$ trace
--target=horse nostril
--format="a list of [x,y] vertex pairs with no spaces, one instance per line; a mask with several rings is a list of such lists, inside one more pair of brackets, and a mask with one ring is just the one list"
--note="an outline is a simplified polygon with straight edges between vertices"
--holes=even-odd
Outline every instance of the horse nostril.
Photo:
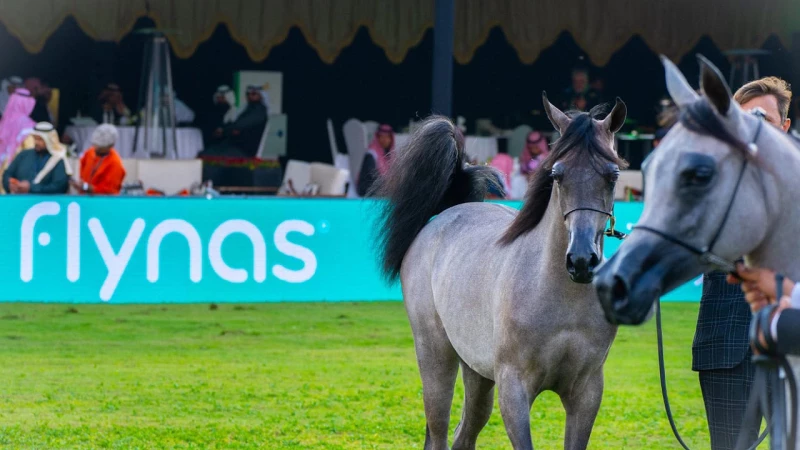
[[597,254],[593,252],[592,253],[590,259],[589,266],[590,270],[594,269],[599,263],[599,258]]
[[611,295],[612,305],[615,310],[619,310],[627,306],[628,302],[628,289],[627,284],[620,276],[615,276],[611,291]]
[[566,263],[567,269],[569,272],[573,272],[575,270],[575,266],[572,258],[572,254],[568,253],[566,257]]

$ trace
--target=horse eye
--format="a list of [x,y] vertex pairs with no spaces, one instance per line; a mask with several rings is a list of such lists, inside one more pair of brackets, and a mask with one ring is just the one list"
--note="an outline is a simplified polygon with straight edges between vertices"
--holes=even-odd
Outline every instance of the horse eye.
[[563,178],[564,170],[564,169],[563,165],[559,162],[557,162],[553,167],[551,171],[551,176],[554,180],[559,181]]
[[609,173],[608,178],[610,182],[615,183],[618,181],[620,174],[618,170],[616,170]]
[[714,174],[714,170],[712,167],[704,166],[696,166],[686,170],[681,173],[681,179],[683,186],[702,187],[708,185],[712,179]]

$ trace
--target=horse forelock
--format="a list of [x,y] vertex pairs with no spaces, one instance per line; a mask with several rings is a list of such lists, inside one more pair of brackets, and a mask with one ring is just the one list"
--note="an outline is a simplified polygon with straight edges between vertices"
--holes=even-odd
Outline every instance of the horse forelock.
[[570,165],[577,164],[590,164],[597,174],[602,175],[601,162],[612,162],[622,168],[627,168],[627,162],[618,156],[612,147],[605,142],[598,129],[602,125],[597,120],[607,109],[605,105],[593,108],[589,113],[571,111],[567,113],[571,120],[570,124],[559,139],[552,144],[548,157],[539,165],[532,178],[525,196],[523,207],[502,238],[502,242],[508,244],[534,228],[541,222],[547,210],[552,192],[553,182],[551,171],[556,161]]
[[753,137],[748,137],[744,140],[736,136],[729,128],[711,104],[706,98],[701,98],[682,109],[679,118],[680,124],[690,131],[702,135],[712,137],[733,148],[740,152],[743,156],[755,162],[754,156],[748,149],[748,145]]

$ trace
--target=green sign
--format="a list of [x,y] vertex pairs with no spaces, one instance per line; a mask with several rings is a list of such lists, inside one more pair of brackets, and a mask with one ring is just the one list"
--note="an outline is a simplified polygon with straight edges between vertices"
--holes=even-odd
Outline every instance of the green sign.
[[[3,236],[0,268],[5,274],[0,301],[150,303],[315,301],[368,301],[401,299],[399,286],[387,286],[380,277],[372,237],[372,224],[377,205],[370,201],[318,199],[180,199],[113,197],[65,197],[7,196],[2,198],[5,215],[0,227]],[[635,222],[642,208],[638,203],[621,203],[616,206],[619,227],[624,230]],[[673,293],[669,300],[699,300],[699,285],[691,284]],[[616,249],[616,243],[607,240],[606,255]]]

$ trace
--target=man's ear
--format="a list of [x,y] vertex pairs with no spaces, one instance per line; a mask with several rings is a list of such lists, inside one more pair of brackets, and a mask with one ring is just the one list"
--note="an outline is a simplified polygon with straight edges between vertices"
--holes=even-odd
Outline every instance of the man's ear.
[[784,122],[781,128],[783,129],[783,131],[788,133],[788,132],[791,127],[791,119],[787,118]]

